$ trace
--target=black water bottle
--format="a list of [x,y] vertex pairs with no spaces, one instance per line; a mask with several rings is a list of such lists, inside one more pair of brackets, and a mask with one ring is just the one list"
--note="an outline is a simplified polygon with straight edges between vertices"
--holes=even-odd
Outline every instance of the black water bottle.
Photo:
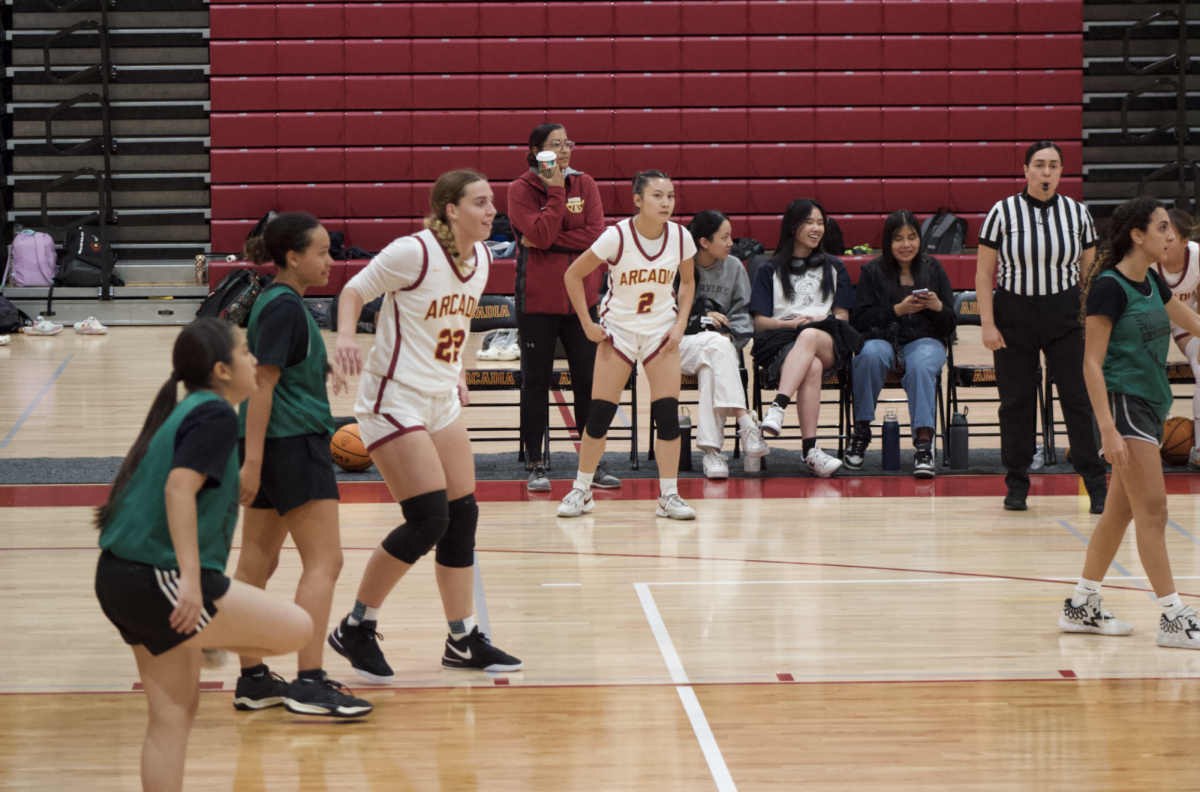
[[900,470],[900,448],[899,425],[896,413],[892,410],[887,410],[883,424],[882,438],[883,442],[882,455],[882,470]]
[[950,468],[957,470],[966,470],[969,466],[969,427],[966,415],[969,408],[964,408],[963,413],[953,413],[950,429]]

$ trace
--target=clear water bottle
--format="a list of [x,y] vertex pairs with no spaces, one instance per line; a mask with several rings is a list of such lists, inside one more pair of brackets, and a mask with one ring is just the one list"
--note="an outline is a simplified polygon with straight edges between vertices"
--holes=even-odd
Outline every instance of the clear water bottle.
[[1030,470],[1038,470],[1045,466],[1045,458],[1043,446],[1041,444],[1037,444],[1036,448],[1036,452],[1032,459],[1030,466]]
[[894,410],[889,409],[885,415],[882,434],[882,470],[900,470],[900,435],[898,419]]

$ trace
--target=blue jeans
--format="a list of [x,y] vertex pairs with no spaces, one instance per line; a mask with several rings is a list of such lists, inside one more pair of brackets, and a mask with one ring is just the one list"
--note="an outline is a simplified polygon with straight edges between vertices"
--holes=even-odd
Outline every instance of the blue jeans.
[[[947,360],[943,341],[931,338],[916,339],[903,347],[906,369],[900,383],[907,394],[914,438],[918,428],[935,427],[937,376]],[[855,421],[874,421],[876,402],[884,385],[887,373],[894,363],[894,352],[891,343],[878,339],[865,341],[863,349],[852,361],[852,377]]]

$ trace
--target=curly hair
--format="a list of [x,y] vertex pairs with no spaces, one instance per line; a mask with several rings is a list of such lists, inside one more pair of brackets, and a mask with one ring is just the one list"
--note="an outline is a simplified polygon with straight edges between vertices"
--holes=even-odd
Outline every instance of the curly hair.
[[1098,248],[1096,259],[1081,280],[1081,296],[1080,323],[1086,325],[1088,294],[1102,271],[1115,269],[1133,247],[1132,231],[1136,229],[1144,232],[1148,229],[1151,217],[1156,210],[1165,207],[1160,201],[1148,196],[1143,196],[1128,201],[1117,208],[1109,220],[1107,230]]
[[462,253],[457,249],[457,242],[446,215],[446,207],[451,204],[457,204],[462,200],[469,185],[479,181],[487,181],[486,176],[472,169],[462,169],[442,174],[434,185],[430,199],[432,213],[424,219],[424,226],[435,233],[456,267],[463,269]]

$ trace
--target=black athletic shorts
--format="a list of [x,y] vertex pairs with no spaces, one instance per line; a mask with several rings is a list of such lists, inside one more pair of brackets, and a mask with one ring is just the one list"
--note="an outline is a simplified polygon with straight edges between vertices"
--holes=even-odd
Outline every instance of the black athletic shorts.
[[[265,439],[260,488],[250,508],[261,509],[274,509],[281,515],[312,500],[340,499],[330,451],[330,439],[327,435],[310,434],[300,436]],[[245,455],[245,442],[242,438],[239,442],[239,459],[244,465]]]
[[[1125,394],[1109,392],[1108,397],[1109,409],[1121,438],[1149,442],[1161,447],[1164,437],[1164,421],[1149,403],[1138,397]],[[1093,429],[1098,447],[1102,447],[1102,440],[1097,421],[1093,416]]]
[[[144,645],[152,655],[160,655],[192,637],[198,630],[184,634],[176,631],[170,626],[170,616],[176,606],[176,592],[179,570],[162,570],[149,565],[124,559],[108,551],[101,553],[96,572],[95,591],[103,612],[118,629],[128,645]],[[227,593],[231,580],[220,572],[202,568],[200,581],[203,606],[200,621],[200,630],[219,612],[215,602]]]

